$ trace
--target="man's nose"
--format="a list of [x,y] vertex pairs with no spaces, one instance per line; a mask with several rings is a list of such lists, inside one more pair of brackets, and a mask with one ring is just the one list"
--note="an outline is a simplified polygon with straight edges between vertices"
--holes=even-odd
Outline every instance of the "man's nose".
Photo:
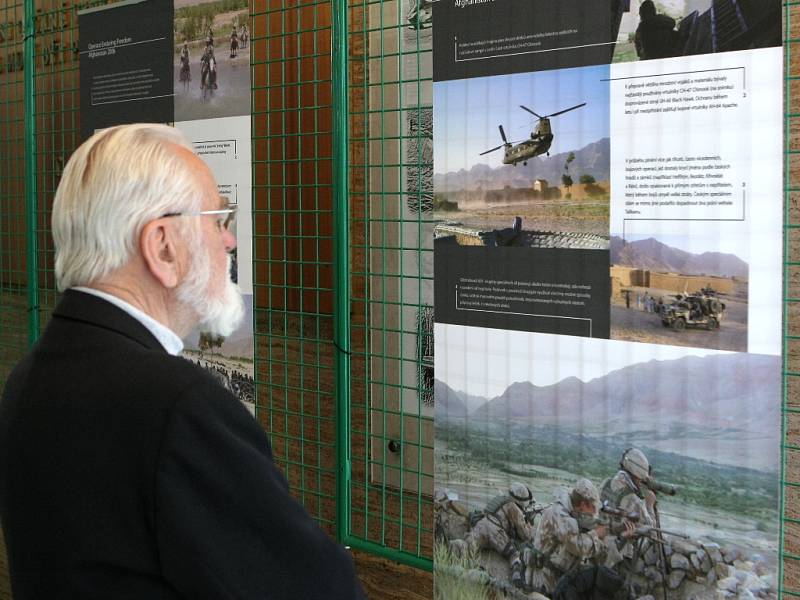
[[223,242],[225,246],[226,251],[229,252],[233,251],[234,248],[236,248],[237,244],[236,238],[232,231],[225,229],[223,235]]

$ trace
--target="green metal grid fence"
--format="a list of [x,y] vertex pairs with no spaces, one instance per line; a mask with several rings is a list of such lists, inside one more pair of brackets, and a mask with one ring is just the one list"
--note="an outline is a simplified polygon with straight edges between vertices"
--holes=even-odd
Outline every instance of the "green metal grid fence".
[[427,569],[432,551],[433,426],[432,263],[432,131],[431,28],[416,17],[417,1],[356,1],[349,4],[348,100],[349,104],[349,244],[351,260],[350,313],[351,322],[350,411],[352,422],[349,493],[351,536],[366,546]]
[[[25,210],[24,93],[25,88],[21,69],[23,33],[14,26],[13,31],[7,26],[0,30],[0,122],[0,211],[0,382],[4,382],[14,363],[20,359],[28,346],[27,307],[26,289],[27,281],[25,254],[26,240]],[[22,20],[23,8],[21,0],[17,2],[6,2],[0,10],[0,23],[18,23]],[[10,597],[10,585],[5,564],[5,548],[0,535],[0,597]]]
[[800,174],[797,161],[800,157],[800,111],[797,104],[800,100],[800,61],[797,54],[800,49],[800,2],[788,2],[784,4],[785,94],[785,121],[784,125],[785,153],[784,286],[783,403],[782,407],[781,518],[779,549],[779,594],[800,597],[800,494],[800,476],[797,459],[800,455],[800,432],[798,428],[800,413],[800,367],[798,363],[800,334],[800,289],[797,284],[800,273],[800,246],[796,244],[800,230]]
[[[287,475],[292,490],[322,526],[348,544],[429,570],[432,551],[432,357],[430,189],[431,165],[431,94],[429,30],[415,13],[416,0],[293,1],[261,0],[252,2],[252,56],[253,206],[257,416],[270,434],[277,462]],[[55,302],[48,212],[63,164],[78,142],[79,120],[77,44],[77,9],[107,1],[68,2],[53,0],[30,1],[5,0],[0,8],[0,384],[37,335]],[[800,2],[785,3],[786,37],[786,259],[783,481],[783,521],[781,529],[782,593],[800,597],[800,475],[797,471],[800,367],[799,256],[793,241],[800,232],[800,128],[798,52],[800,45]],[[9,595],[6,573],[0,568],[0,596]]]
[[329,3],[308,2],[289,5],[269,1],[253,10],[251,57],[253,78],[253,114],[254,290],[256,353],[257,415],[271,436],[276,462],[283,468],[291,487],[310,512],[332,535],[336,531],[336,407],[333,332],[333,183],[332,178],[331,13]]

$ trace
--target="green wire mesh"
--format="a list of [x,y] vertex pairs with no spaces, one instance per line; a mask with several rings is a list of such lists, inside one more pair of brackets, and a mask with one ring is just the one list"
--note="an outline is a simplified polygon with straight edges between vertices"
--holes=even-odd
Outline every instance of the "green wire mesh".
[[271,437],[276,462],[283,470],[293,491],[313,517],[333,535],[336,515],[336,434],[333,355],[332,272],[333,233],[332,222],[332,186],[331,7],[329,2],[257,2],[253,10],[252,43],[253,103],[252,118],[253,146],[255,361],[257,391],[257,415]]
[[352,500],[351,524],[353,537],[393,551],[392,557],[428,569],[432,555],[433,405],[432,225],[432,131],[431,28],[417,18],[417,0],[369,2],[362,0],[349,3],[349,59],[350,149],[349,164],[352,279],[351,290],[351,399],[352,447],[350,492]]
[[[22,357],[28,345],[27,316],[27,294],[25,212],[24,99],[22,39],[24,34],[16,25],[22,20],[23,9],[21,0],[16,2],[5,2],[0,11],[0,103],[0,193],[0,386],[4,382],[13,365]],[[0,597],[11,598],[5,547],[0,535]]]
[[800,386],[800,311],[800,289],[798,285],[800,273],[800,204],[800,173],[798,169],[800,154],[800,87],[800,61],[797,54],[800,46],[800,2],[786,2],[785,7],[785,70],[786,74],[785,93],[785,140],[786,153],[785,170],[784,301],[784,383],[782,465],[782,517],[780,543],[781,591],[784,595],[800,597],[800,508],[800,474],[798,470],[800,455]]
[[16,25],[21,22],[23,12],[22,1],[5,3],[0,10],[0,23],[4,24],[0,30],[0,134],[2,142],[0,149],[0,382],[4,381],[14,364],[21,358],[27,347],[27,294],[25,204],[24,107],[23,54],[22,40],[25,33]]

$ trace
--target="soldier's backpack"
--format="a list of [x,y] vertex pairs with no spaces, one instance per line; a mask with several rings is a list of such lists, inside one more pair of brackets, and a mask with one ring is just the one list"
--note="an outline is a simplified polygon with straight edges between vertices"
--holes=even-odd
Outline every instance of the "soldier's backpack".
[[486,516],[485,510],[478,509],[470,511],[467,518],[468,522],[468,528],[471,529],[482,519]]
[[634,489],[627,487],[615,492],[611,487],[612,477],[604,481],[601,487],[601,492],[600,494],[601,502],[606,503],[614,508],[619,508],[623,500],[630,495],[637,495]]
[[[493,498],[489,501],[484,509],[477,509],[470,512],[468,516],[468,520],[469,528],[471,529],[482,519],[486,517],[494,517],[495,513],[501,509],[506,503],[515,501],[508,495],[500,495]],[[496,517],[492,520],[497,521]]]
[[504,495],[500,495],[493,498],[488,502],[484,511],[487,514],[493,514],[497,513],[500,509],[508,503],[515,501],[510,495],[506,494]]

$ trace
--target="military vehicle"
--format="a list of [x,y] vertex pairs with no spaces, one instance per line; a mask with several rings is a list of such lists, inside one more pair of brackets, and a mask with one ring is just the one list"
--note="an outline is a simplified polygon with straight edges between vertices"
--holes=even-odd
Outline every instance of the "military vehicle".
[[523,165],[527,165],[527,160],[542,154],[549,156],[549,151],[553,141],[554,135],[551,127],[550,118],[560,115],[585,106],[586,102],[543,116],[542,116],[525,106],[519,105],[522,109],[538,118],[535,128],[530,134],[530,138],[520,142],[509,142],[501,124],[498,127],[503,144],[489,150],[480,153],[481,156],[494,152],[504,147],[503,164],[509,164],[515,166],[519,162],[523,162]]
[[719,298],[714,290],[704,288],[697,293],[676,295],[674,302],[662,305],[660,311],[660,318],[664,327],[671,327],[677,331],[681,331],[688,327],[699,328],[704,328],[708,330],[718,329],[723,318],[726,306]]

